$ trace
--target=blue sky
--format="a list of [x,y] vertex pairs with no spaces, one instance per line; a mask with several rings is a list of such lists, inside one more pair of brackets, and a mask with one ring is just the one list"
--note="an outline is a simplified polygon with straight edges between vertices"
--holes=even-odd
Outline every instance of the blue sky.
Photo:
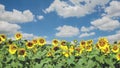
[[111,41],[113,41],[120,40],[120,10],[119,6],[120,4],[120,0],[13,0],[0,0],[0,33],[4,33],[10,36],[12,36],[17,32],[22,32],[23,36],[28,39],[29,38],[44,37],[46,38],[48,42],[55,38],[60,39],[64,39],[68,41],[71,41],[75,39],[80,40],[85,39],[83,40],[92,39],[96,40],[100,37],[106,37]]

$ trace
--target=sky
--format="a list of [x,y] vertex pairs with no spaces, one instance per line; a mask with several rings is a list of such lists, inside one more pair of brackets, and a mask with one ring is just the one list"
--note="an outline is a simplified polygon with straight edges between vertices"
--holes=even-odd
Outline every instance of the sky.
[[0,33],[4,33],[5,34],[9,36],[7,37],[13,38],[15,33],[17,32],[21,32],[23,34],[23,38],[28,39],[29,39],[40,37],[45,37],[48,43],[53,39],[65,40],[70,41],[75,40],[75,39],[79,41],[82,40],[87,40],[92,39],[96,41],[97,41],[98,38],[103,37],[107,37],[110,42],[114,42],[115,41],[120,40],[120,9],[119,4],[120,6],[120,0],[0,0]]

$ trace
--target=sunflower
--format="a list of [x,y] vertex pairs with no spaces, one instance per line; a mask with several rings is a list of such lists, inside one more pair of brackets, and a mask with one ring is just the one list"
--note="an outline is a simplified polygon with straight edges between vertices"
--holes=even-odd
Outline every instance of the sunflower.
[[98,49],[100,49],[98,44],[99,43],[95,44],[95,48]]
[[28,49],[32,49],[34,47],[33,42],[29,41],[25,43],[27,44],[26,45]]
[[101,50],[105,55],[109,54],[110,53],[110,49],[108,45],[106,48]]
[[118,60],[120,60],[120,53],[117,53],[116,58]]
[[53,49],[55,51],[59,50],[59,47],[58,46],[54,46]]
[[37,39],[33,39],[32,41],[34,45],[37,45],[38,43]]
[[86,51],[90,52],[91,50],[92,52],[92,46],[91,45],[87,45],[86,47]]
[[108,47],[108,40],[105,38],[100,38],[97,44],[98,44],[99,48],[101,49],[105,49],[106,47],[107,45]]
[[80,43],[80,47],[82,47],[84,49],[86,45],[86,41],[82,40]]
[[74,51],[74,46],[70,46],[69,50],[72,54]]
[[119,46],[115,45],[112,47],[112,52],[117,53],[119,50]]
[[18,51],[18,57],[21,57],[19,56],[25,57],[26,56],[26,52],[24,48],[19,48]]
[[52,56],[52,52],[49,52],[45,55],[48,57]]
[[61,46],[66,46],[66,41],[64,40],[63,39],[60,43]]
[[4,34],[0,34],[0,35],[2,39],[2,41],[5,41],[6,39],[6,35]]
[[38,40],[38,44],[41,46],[45,45],[46,44],[46,40],[43,38],[39,38]]
[[72,54],[70,52],[66,51],[67,52],[62,52],[62,54],[66,57],[68,57]]
[[9,53],[11,54],[15,54],[17,50],[17,46],[14,44],[10,45],[9,46]]
[[59,42],[57,39],[53,39],[52,42],[53,45],[56,46],[60,43]]
[[66,46],[62,46],[61,44],[60,48],[64,51],[68,50],[68,47]]
[[3,42],[1,36],[0,38],[0,44]]
[[86,43],[88,45],[92,45],[93,44],[93,40],[87,40]]
[[76,47],[75,49],[78,54],[82,54],[82,53],[84,49],[81,47]]
[[15,35],[15,39],[18,40],[22,38],[22,34],[20,33],[16,33]]

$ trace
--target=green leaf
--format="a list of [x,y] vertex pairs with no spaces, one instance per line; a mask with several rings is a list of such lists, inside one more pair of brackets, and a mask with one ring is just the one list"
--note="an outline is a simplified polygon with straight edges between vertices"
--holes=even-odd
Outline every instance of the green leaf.
[[68,65],[72,64],[76,64],[74,62],[75,57],[73,56],[69,56],[71,57],[67,59],[67,61]]
[[95,64],[96,65],[94,61],[90,59],[89,58],[86,68],[94,68]]
[[97,56],[95,57],[97,61],[98,61],[103,64],[104,64],[104,62],[105,56],[103,55],[101,56]]
[[36,68],[42,68],[42,64],[35,63],[37,64],[33,67]]
[[21,61],[25,61],[25,57],[24,57],[21,56],[17,58]]

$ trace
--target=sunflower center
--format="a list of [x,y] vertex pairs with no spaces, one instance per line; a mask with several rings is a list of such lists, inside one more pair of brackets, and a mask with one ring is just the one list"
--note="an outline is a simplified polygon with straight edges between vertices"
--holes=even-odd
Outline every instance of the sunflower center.
[[120,58],[120,54],[118,54],[119,59]]
[[2,41],[1,37],[0,40],[1,41]]
[[59,42],[56,40],[54,40],[54,43],[57,44]]
[[83,41],[80,43],[83,45],[85,45],[85,42]]
[[40,43],[44,43],[44,40],[42,39],[40,39]]
[[99,43],[102,48],[105,44],[105,42],[104,41],[100,41]]
[[59,50],[59,46],[58,48],[57,46],[53,48],[55,51]]
[[14,46],[13,45],[11,49],[13,50],[16,50],[16,47]]
[[29,47],[32,47],[33,44],[30,42],[28,44]]
[[64,46],[66,43],[67,42],[63,42],[60,44]]
[[104,51],[106,53],[110,50],[107,48],[105,48]]
[[24,55],[25,54],[25,50],[20,50],[19,55]]
[[4,39],[5,39],[5,36],[3,35],[0,36]]
[[86,46],[86,49],[90,49],[92,47],[90,46]]
[[22,35],[19,34],[17,34],[16,37],[18,38]]
[[115,46],[114,45],[113,50],[117,50],[118,48],[119,47]]
[[90,44],[93,42],[91,41],[86,42],[89,44]]
[[37,43],[37,40],[33,40],[34,43]]
[[76,48],[75,50],[79,52],[80,50],[80,48]]

